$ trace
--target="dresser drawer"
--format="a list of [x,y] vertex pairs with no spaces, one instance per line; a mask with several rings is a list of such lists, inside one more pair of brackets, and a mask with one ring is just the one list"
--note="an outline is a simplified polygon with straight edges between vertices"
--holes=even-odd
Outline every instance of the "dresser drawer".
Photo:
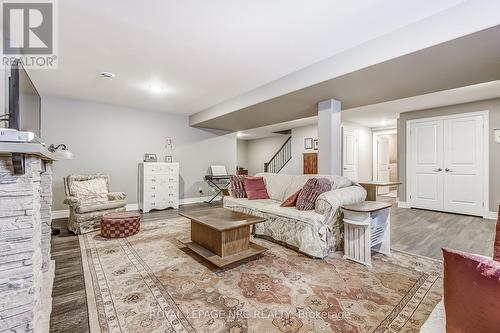
[[172,175],[178,174],[178,170],[179,170],[178,164],[159,164],[149,163],[144,166],[144,171],[145,175],[158,174],[174,174]]
[[149,201],[147,201],[143,204],[148,212],[151,209],[163,209],[171,207],[174,208],[178,208],[178,199],[169,199],[161,200],[153,199]]
[[167,175],[156,175],[145,178],[144,179],[144,185],[148,186],[149,185],[154,185],[163,187],[164,186],[168,186],[169,184],[173,184],[177,186],[179,179],[176,177],[171,176]]
[[177,186],[173,186],[172,188],[160,188],[155,186],[151,186],[151,187],[145,189],[144,194],[145,199],[156,198],[159,200],[163,200],[165,198],[177,198],[178,196],[178,190]]
[[167,183],[177,183],[178,181],[178,176],[174,174],[156,174],[152,175],[148,175],[144,177],[144,182],[147,183],[155,183],[157,184],[162,183],[166,184]]

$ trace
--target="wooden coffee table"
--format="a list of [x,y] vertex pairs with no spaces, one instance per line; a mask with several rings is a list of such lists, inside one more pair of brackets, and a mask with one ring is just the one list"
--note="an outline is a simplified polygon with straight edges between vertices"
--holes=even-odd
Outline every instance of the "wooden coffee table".
[[179,241],[198,254],[219,267],[223,267],[228,265],[257,255],[266,251],[268,249],[255,243],[250,242],[250,226],[257,223],[262,223],[266,219],[242,213],[236,212],[223,208],[210,209],[183,213],[178,213],[191,220],[191,239],[179,239]]

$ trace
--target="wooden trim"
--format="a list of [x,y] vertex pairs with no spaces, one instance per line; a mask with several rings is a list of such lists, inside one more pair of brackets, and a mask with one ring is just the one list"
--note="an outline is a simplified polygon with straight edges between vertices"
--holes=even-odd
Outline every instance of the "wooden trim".
[[13,166],[14,175],[23,175],[25,172],[25,155],[21,153],[12,153],[11,157]]

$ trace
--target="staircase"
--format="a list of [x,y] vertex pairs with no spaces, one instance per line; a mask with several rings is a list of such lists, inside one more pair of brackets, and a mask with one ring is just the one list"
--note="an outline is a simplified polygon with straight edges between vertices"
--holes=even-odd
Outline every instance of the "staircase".
[[268,163],[264,163],[264,172],[277,173],[290,161],[292,152],[291,151],[291,135],[281,147],[273,156]]

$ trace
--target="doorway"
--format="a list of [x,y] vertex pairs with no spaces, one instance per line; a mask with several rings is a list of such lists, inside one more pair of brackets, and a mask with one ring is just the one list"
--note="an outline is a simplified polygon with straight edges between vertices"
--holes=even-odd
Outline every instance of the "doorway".
[[[397,181],[397,128],[373,132],[373,180],[386,182],[391,181]],[[387,187],[378,187],[377,194],[397,198],[397,186],[391,187],[385,186]]]

